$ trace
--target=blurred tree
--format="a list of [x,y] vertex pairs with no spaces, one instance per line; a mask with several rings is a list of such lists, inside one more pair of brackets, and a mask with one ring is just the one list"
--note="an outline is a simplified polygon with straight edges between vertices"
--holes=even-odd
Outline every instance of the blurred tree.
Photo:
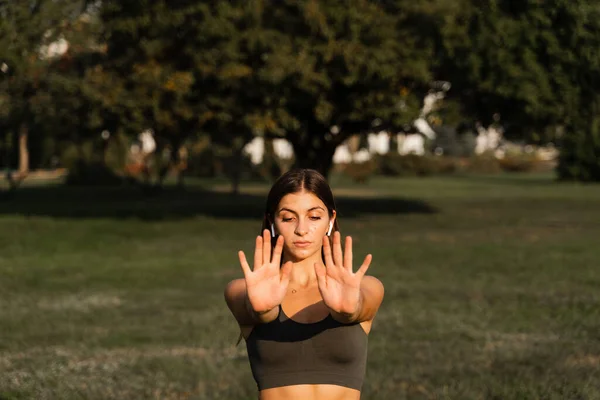
[[293,145],[298,166],[315,168],[326,174],[331,166],[335,148],[352,134],[373,129],[374,125],[399,125],[409,121],[416,115],[428,78],[428,55],[426,51],[417,51],[415,37],[400,21],[402,15],[391,15],[381,6],[365,0],[355,1],[350,8],[345,1],[264,0],[208,2],[194,1],[129,1],[103,1],[102,7],[108,45],[109,68],[117,73],[134,96],[132,115],[148,121],[160,137],[175,145],[199,129],[209,132],[216,143],[229,143],[235,160],[240,155],[243,145],[256,135],[287,138]]
[[[31,137],[32,127],[42,125],[43,110],[51,104],[48,92],[48,83],[51,76],[48,69],[51,60],[65,51],[64,31],[69,28],[72,21],[90,6],[90,2],[83,0],[42,0],[16,1],[0,0],[0,101],[2,108],[0,124],[5,131],[3,155],[7,179],[11,189],[15,188],[25,179],[29,172],[29,144]],[[14,144],[18,144],[18,173],[13,173],[12,150]]]
[[[113,123],[110,130],[121,130],[133,137],[147,128],[154,130],[157,144],[155,161],[159,167],[157,179],[159,184],[163,181],[172,163],[176,162],[183,142],[194,128],[197,117],[192,94],[192,89],[195,82],[192,70],[194,50],[187,45],[182,33],[187,24],[192,25],[198,7],[190,1],[167,2],[163,1],[139,1],[135,0],[115,1],[108,0],[101,3],[99,15],[103,24],[103,36],[107,49],[103,63],[90,73],[89,77],[102,87],[106,87],[108,91],[97,91],[98,97]],[[170,154],[168,162],[163,163],[163,154]]]
[[419,48],[418,37],[413,34],[414,26],[407,13],[398,10],[389,13],[380,3],[369,1],[354,1],[350,7],[345,1],[300,1],[289,0],[273,2],[254,1],[257,13],[260,17],[259,27],[265,34],[252,49],[260,67],[258,72],[262,86],[269,89],[265,100],[275,124],[269,134],[283,136],[293,144],[297,166],[314,168],[325,174],[329,172],[336,147],[352,135],[393,126],[397,127],[412,121],[417,115],[430,78],[429,71],[430,54],[426,47]]
[[[538,143],[561,142],[560,133],[565,132],[558,171],[561,178],[599,180],[597,157],[600,151],[594,127],[594,116],[600,103],[600,4],[579,0],[558,0],[550,3],[533,0],[514,1],[506,0],[460,0],[450,9],[441,8],[433,16],[438,29],[436,37],[438,61],[434,72],[436,77],[453,82],[448,96],[461,104],[466,115],[484,125],[490,125],[499,115],[505,127],[507,137]],[[438,6],[447,2],[438,0]]]

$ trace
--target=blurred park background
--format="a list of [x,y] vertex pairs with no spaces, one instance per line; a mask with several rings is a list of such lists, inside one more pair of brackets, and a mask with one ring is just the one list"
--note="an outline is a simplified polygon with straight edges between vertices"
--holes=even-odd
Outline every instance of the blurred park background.
[[341,233],[353,235],[357,254],[373,253],[371,273],[384,281],[386,296],[373,328],[363,399],[600,399],[600,184],[600,120],[600,3],[585,0],[378,0],[256,0],[234,1],[166,0],[0,0],[0,399],[253,399],[256,391],[243,345],[235,346],[238,331],[222,297],[226,282],[241,276],[236,250],[250,252],[261,222],[266,193],[274,179],[294,166],[315,168],[327,176],[336,195]]

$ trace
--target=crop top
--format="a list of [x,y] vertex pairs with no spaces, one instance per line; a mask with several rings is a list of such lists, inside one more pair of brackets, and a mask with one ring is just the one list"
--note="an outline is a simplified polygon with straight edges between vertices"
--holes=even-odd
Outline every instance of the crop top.
[[246,346],[252,373],[259,390],[292,385],[307,384],[331,384],[361,390],[366,368],[368,337],[359,323],[343,324],[335,320],[331,315],[316,323],[299,323],[287,317],[280,306],[278,317],[272,322],[256,325],[246,340]]

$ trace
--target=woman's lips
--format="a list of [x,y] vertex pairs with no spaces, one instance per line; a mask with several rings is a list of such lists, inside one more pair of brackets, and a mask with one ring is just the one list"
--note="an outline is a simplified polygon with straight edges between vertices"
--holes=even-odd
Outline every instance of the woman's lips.
[[293,242],[296,248],[297,247],[302,248],[310,246],[311,242],[307,241],[295,241],[297,242]]

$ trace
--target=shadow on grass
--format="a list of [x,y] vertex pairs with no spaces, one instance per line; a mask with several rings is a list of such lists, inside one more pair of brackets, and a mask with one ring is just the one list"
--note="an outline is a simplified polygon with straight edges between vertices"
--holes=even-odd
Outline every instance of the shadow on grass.
[[[12,215],[41,216],[59,218],[111,218],[115,219],[132,218],[150,221],[183,219],[200,215],[232,219],[261,219],[264,212],[266,195],[242,193],[235,196],[231,194],[207,190],[200,187],[188,187],[184,188],[168,187],[150,192],[146,192],[135,186],[111,187],[83,187],[42,186],[38,187],[23,187],[0,200],[0,215]],[[356,196],[335,196],[339,215],[346,217],[354,217],[364,214],[398,214],[419,213],[430,214],[438,211],[424,201],[391,197],[371,198]]]
[[467,181],[471,183],[480,183],[488,185],[523,186],[543,186],[547,187],[552,186],[556,186],[560,183],[566,183],[560,181],[551,173],[503,173],[499,174],[459,174],[452,176],[453,179],[461,181]]

